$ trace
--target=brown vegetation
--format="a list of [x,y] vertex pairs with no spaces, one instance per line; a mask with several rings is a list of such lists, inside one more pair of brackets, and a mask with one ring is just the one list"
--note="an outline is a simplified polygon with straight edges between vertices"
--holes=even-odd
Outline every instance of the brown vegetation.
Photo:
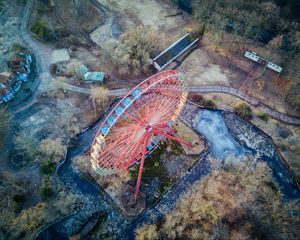
[[238,103],[234,106],[234,110],[237,115],[238,115],[242,118],[246,120],[250,120],[252,117],[252,111],[249,105],[244,102],[240,102]]
[[39,146],[39,150],[41,154],[46,156],[49,159],[57,163],[58,162],[61,160],[64,154],[65,148],[64,144],[62,143],[62,139],[58,138],[54,139],[47,138],[42,141]]
[[205,31],[205,37],[208,38],[208,43],[215,46],[215,50],[224,49],[227,57],[234,52],[247,49],[254,50],[257,45],[260,54],[283,67],[283,71],[282,75],[285,79],[292,80],[292,84],[284,81],[290,90],[283,92],[289,102],[294,108],[299,110],[300,104],[299,90],[300,86],[299,77],[299,62],[300,46],[299,35],[300,35],[299,14],[295,14],[299,11],[299,5],[296,0],[288,1],[272,0],[263,2],[258,0],[250,1],[229,0],[223,1],[195,0],[193,3],[193,14],[200,26],[204,27]]
[[[300,234],[297,225],[299,222],[299,216],[292,216],[288,213],[292,210],[296,211],[300,210],[297,202],[284,203],[281,197],[280,191],[272,181],[269,168],[265,164],[259,163],[254,167],[251,167],[251,163],[249,162],[240,166],[228,165],[228,170],[214,171],[212,174],[201,181],[195,183],[188,192],[178,203],[176,209],[166,216],[162,223],[158,225],[146,225],[136,230],[136,239],[149,239],[149,235],[154,239],[207,239],[213,236],[225,239],[237,239],[234,237],[242,237],[245,239],[251,239],[262,238],[267,235],[273,239],[293,239]],[[289,224],[283,224],[289,222]]]

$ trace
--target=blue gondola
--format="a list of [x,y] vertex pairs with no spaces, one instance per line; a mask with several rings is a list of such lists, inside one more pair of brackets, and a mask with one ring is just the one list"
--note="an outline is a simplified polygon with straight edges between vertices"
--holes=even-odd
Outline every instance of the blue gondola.
[[126,98],[123,103],[124,103],[125,106],[130,106],[132,103],[133,102],[131,98]]
[[151,143],[147,146],[148,151],[152,150],[153,146]]
[[109,131],[109,129],[107,125],[104,125],[101,129],[102,134],[105,136],[106,136]]
[[108,122],[111,126],[115,124],[116,120],[115,117],[111,116],[110,116],[107,121],[108,121]]
[[118,116],[119,116],[123,113],[124,109],[120,106],[118,106],[115,111],[117,115]]
[[152,144],[156,145],[159,141],[161,137],[160,136],[160,135],[154,139],[152,143]]
[[173,123],[173,121],[170,121],[166,124],[170,127],[172,127]]
[[140,89],[135,89],[137,90],[134,90],[132,94],[135,99],[140,99],[141,95],[141,93]]

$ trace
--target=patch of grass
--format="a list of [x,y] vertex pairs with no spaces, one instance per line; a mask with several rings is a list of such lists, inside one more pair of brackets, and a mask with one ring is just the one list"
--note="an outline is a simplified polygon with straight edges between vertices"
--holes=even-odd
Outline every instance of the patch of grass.
[[[145,159],[143,171],[143,175],[142,177],[144,181],[150,180],[156,178],[158,178],[161,184],[160,185],[160,193],[162,193],[169,187],[173,184],[173,179],[169,178],[160,159],[161,159],[161,155],[166,152],[167,144],[163,143],[153,152]],[[135,180],[137,180],[138,173],[139,169],[139,165],[137,165],[131,170],[130,171],[131,177]]]
[[260,112],[257,112],[257,116],[264,121],[266,121],[267,122],[269,118],[269,115],[266,113],[262,111],[258,111]]
[[51,185],[51,181],[49,176],[44,176],[43,179],[43,185],[40,190],[41,195],[43,199],[44,200],[50,197],[54,192],[54,191]]
[[42,173],[45,174],[50,174],[55,172],[56,168],[56,163],[52,162],[48,160],[44,160],[46,161],[42,161],[41,166],[40,165]]
[[45,41],[49,40],[52,32],[50,28],[49,27],[47,22],[39,21],[37,22],[35,22],[31,28],[30,31],[34,33],[40,40],[44,40]]
[[177,142],[172,140],[171,143],[171,145],[172,153],[177,156],[183,154],[184,152],[183,148],[182,148],[180,143]]
[[23,203],[24,202],[26,198],[24,194],[16,194],[13,196],[13,200],[17,203]]

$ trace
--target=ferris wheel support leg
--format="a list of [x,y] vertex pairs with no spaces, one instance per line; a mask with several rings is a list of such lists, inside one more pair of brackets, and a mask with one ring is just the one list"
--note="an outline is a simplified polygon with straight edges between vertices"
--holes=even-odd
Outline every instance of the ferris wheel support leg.
[[134,197],[135,202],[136,202],[139,191],[141,180],[143,169],[144,164],[145,156],[147,152],[147,148],[149,140],[149,134],[150,133],[146,132],[145,139],[143,147],[142,156],[141,162],[138,175],[137,183],[135,193],[135,199]]
[[[131,156],[130,161],[130,162],[128,163],[133,164],[138,151],[143,143],[145,139],[147,133],[145,133],[142,138],[137,145],[133,152]],[[125,170],[127,170],[128,166],[127,167]]]
[[186,145],[190,147],[192,146],[192,144],[183,140],[180,139],[173,136],[158,129],[154,128],[153,128],[152,132],[153,130],[153,132],[161,135],[166,137],[167,138],[178,142],[182,144]]

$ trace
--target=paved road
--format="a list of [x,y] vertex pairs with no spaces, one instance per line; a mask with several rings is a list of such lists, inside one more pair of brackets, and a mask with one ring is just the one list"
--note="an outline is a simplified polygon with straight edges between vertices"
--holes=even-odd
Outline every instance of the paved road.
[[35,4],[35,0],[27,0],[24,9],[19,34],[20,36],[29,48],[31,49],[35,56],[36,60],[37,73],[40,80],[39,88],[41,89],[49,83],[49,81],[53,80],[53,78],[50,73],[49,71],[51,55],[51,49],[48,48],[39,42],[29,34],[28,27],[29,22],[31,14]]
[[26,104],[19,107],[15,110],[11,112],[15,114],[22,111],[33,105],[36,101],[36,97],[40,94],[39,93],[44,91],[54,79],[51,75],[49,71],[51,55],[51,49],[45,46],[32,36],[28,30],[29,20],[36,1],[34,0],[27,0],[24,8],[22,17],[21,21],[21,25],[17,32],[11,28],[10,34],[15,34],[19,35],[26,45],[33,53],[36,59],[36,69],[38,85],[37,89],[34,91],[33,95],[30,100]]

